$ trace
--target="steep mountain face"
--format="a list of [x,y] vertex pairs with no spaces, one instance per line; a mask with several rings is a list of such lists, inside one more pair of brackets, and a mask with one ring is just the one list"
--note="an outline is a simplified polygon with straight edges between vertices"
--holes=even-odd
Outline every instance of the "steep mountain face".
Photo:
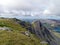
[[36,34],[41,40],[42,41],[44,41],[48,43],[48,45],[58,45],[56,39],[55,40],[55,35],[51,32],[50,32],[48,28],[43,25],[40,21],[40,20],[36,21],[32,23],[33,24],[33,28],[32,32]]

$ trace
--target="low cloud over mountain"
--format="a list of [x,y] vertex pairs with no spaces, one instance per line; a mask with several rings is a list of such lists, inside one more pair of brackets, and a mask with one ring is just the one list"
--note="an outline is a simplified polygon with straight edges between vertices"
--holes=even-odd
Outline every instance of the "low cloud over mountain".
[[[5,0],[5,1],[4,0],[2,1],[0,0],[0,15],[3,16],[5,15],[17,16],[18,15],[18,16],[22,16],[23,15],[23,16],[41,16],[42,15],[43,18],[45,16],[45,17],[51,17],[52,16],[53,17],[57,16],[58,17],[60,16],[60,13],[59,13],[60,12],[60,1],[59,0],[10,0],[10,1]],[[4,1],[4,2],[3,1]]]

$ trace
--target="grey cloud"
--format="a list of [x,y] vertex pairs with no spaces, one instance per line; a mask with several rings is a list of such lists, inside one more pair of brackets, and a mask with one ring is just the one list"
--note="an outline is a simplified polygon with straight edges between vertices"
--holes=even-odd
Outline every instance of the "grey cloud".
[[[2,6],[0,6],[0,15],[3,11],[3,14],[1,15],[5,14],[9,15],[7,14],[14,15],[16,16],[17,15],[27,15],[36,16],[36,15],[40,16],[43,15],[43,16],[41,17],[46,16],[42,14],[44,13],[43,12],[46,10],[48,10],[51,14],[48,15],[60,15],[60,0],[14,0],[14,1],[13,5],[12,3],[6,7]],[[48,13],[47,11],[46,13]],[[5,8],[2,8],[3,7]],[[31,13],[31,14],[30,15],[30,13]]]

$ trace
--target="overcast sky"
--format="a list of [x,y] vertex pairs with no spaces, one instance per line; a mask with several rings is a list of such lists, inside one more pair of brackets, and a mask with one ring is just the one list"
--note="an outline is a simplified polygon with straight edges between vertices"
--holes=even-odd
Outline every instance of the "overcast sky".
[[53,18],[60,19],[60,0],[0,0],[0,16],[3,17],[1,16],[6,17],[13,17],[11,16],[15,17],[18,16],[22,16],[29,17],[27,16],[33,17],[37,17],[35,16],[40,17],[45,18],[43,17],[47,18],[51,18],[52,17]]

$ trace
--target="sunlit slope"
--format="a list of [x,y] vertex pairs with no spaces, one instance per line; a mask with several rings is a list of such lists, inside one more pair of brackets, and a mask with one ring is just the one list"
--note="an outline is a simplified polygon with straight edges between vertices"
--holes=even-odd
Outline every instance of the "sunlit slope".
[[42,45],[40,43],[40,39],[39,39],[33,34],[29,32],[28,34],[27,36],[25,32],[28,32],[28,31],[25,27],[21,27],[23,26],[21,25],[14,20],[12,19],[0,19],[0,27],[8,27],[10,29],[8,30],[4,30],[0,29],[0,45]]
[[19,31],[20,30],[21,31],[26,29],[24,28],[22,28],[22,26],[12,19],[0,19],[0,27],[5,27],[3,26],[11,28],[13,32],[15,29],[15,31]]

